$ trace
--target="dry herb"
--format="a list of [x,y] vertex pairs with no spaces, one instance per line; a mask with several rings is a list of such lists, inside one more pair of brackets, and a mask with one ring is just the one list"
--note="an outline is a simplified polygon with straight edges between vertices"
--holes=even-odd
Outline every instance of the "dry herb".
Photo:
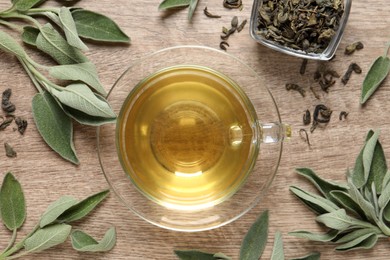
[[311,122],[311,114],[309,110],[307,109],[303,115],[303,124],[306,125],[310,124]]
[[331,115],[333,111],[326,106],[322,104],[320,104],[316,106],[313,113],[313,120],[312,125],[310,131],[311,133],[315,130],[319,123],[327,123],[330,121]]
[[341,111],[339,115],[339,119],[340,121],[347,118],[347,117],[349,113],[345,111]]
[[354,72],[358,74],[360,74],[362,71],[359,65],[355,63],[351,63],[348,68],[346,72],[342,78],[341,80],[344,85],[346,85],[350,78],[352,74],[352,72]]
[[229,43],[225,41],[221,41],[220,44],[220,48],[225,51],[227,50],[226,46],[230,47],[229,46]]
[[287,83],[285,86],[287,91],[292,90],[294,90],[299,92],[303,98],[304,96],[305,98],[305,92],[306,92],[303,87],[302,87],[297,84],[291,83]]
[[223,2],[223,6],[226,8],[233,9],[237,9],[242,8],[242,0],[224,0]]
[[22,135],[23,135],[26,129],[28,124],[27,120],[24,119],[20,117],[16,117],[15,120],[15,124],[16,122],[18,132]]
[[300,69],[300,74],[303,75],[305,74],[307,64],[308,60],[307,59],[303,59],[302,62]]
[[317,69],[314,74],[314,80],[318,82],[320,86],[323,91],[328,92],[330,87],[334,85],[336,81],[335,82],[334,78],[339,78],[340,76],[337,72],[329,68],[324,64],[326,63],[319,63]]
[[17,153],[9,143],[5,142],[4,144],[6,155],[7,157],[12,158],[16,157],[17,155]]
[[356,249],[369,249],[374,247],[379,238],[383,237],[387,238],[390,237],[390,172],[388,169],[384,152],[382,146],[378,140],[379,132],[370,131],[367,135],[365,143],[356,159],[353,170],[348,169],[346,175],[347,183],[337,183],[323,179],[310,169],[304,168],[297,169],[298,174],[302,176],[312,183],[317,189],[319,194],[310,193],[294,186],[290,186],[290,191],[302,202],[317,214],[316,221],[330,229],[325,234],[313,233],[305,230],[292,232],[289,234],[299,237],[315,241],[337,243],[336,251],[346,251]]
[[6,117],[0,124],[0,131],[5,129],[12,123],[13,119],[13,117]]
[[212,18],[221,18],[221,16],[220,15],[216,15],[211,13],[207,10],[207,6],[206,6],[203,11],[204,11],[204,13],[207,17]]
[[261,2],[258,10],[257,33],[267,39],[286,47],[298,50],[302,50],[309,53],[320,53],[324,51],[339,28],[340,22],[344,12],[344,8],[343,1],[323,0],[319,1],[293,0],[282,1],[274,0],[266,0]]
[[79,202],[78,200],[70,196],[64,196],[53,202],[41,216],[38,224],[26,236],[16,243],[17,233],[25,221],[26,217],[26,208],[24,194],[21,186],[17,179],[10,173],[6,173],[0,191],[0,207],[1,219],[6,227],[12,232],[12,237],[8,245],[0,254],[0,259],[16,259],[33,253],[37,253],[65,242],[70,235],[73,248],[79,251],[101,252],[110,250],[115,246],[116,240],[116,233],[115,228],[110,228],[99,242],[84,232],[76,230],[72,231],[72,226],[70,225],[73,220],[62,220],[62,216],[71,214],[76,215],[85,216],[91,212],[97,205],[107,197],[109,190],[100,192],[89,197]]
[[236,16],[234,16],[231,21],[231,27],[233,28],[237,28],[238,24],[238,17]]
[[369,70],[363,82],[360,103],[364,104],[376,90],[387,76],[389,74],[390,68],[390,58],[388,57],[389,47],[390,49],[390,44],[388,44],[387,48],[383,56],[378,57],[372,65]]
[[247,22],[247,19],[244,19],[237,28],[237,32],[241,32],[244,28]]
[[309,139],[309,137],[307,131],[304,129],[300,129],[299,132],[300,137],[303,139],[304,139],[304,141],[308,143],[309,147],[311,146]]
[[[45,142],[56,152],[65,159],[77,164],[79,163],[78,159],[74,150],[73,137],[73,119],[82,124],[95,126],[115,122],[116,115],[104,97],[106,92],[100,81],[95,67],[82,52],[88,48],[81,39],[88,39],[93,41],[129,43],[130,39],[118,26],[114,21],[104,15],[80,8],[68,7],[53,7],[45,6],[36,8],[45,1],[29,0],[12,1],[12,5],[9,9],[0,11],[0,24],[7,24],[11,29],[15,28],[23,31],[22,40],[27,44],[46,54],[60,65],[50,67],[42,65],[33,60],[25,51],[23,47],[10,35],[0,29],[0,50],[15,56],[24,68],[38,92],[33,98],[32,107],[34,120],[38,130]],[[2,107],[7,113],[11,113],[16,109],[10,100],[11,90],[6,90],[2,97]],[[22,119],[17,126],[22,133],[27,125]],[[15,24],[11,22],[16,19],[27,22],[24,27],[20,28],[21,23]],[[45,17],[48,22],[44,24],[37,20],[35,16]],[[70,85],[62,86],[55,82],[60,82]]]
[[356,49],[357,50],[360,50],[364,48],[364,46],[362,42],[358,41],[359,42],[350,43],[352,44],[347,45],[345,49],[345,53],[346,55],[350,55],[354,53]]

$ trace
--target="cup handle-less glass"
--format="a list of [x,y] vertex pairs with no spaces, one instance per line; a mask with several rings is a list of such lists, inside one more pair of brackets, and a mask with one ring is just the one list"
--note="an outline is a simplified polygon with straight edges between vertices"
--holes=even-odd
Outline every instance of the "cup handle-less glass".
[[288,140],[291,136],[292,131],[290,125],[279,123],[262,123],[258,122],[257,124],[259,131],[259,141],[262,143],[275,143],[280,142],[286,139]]

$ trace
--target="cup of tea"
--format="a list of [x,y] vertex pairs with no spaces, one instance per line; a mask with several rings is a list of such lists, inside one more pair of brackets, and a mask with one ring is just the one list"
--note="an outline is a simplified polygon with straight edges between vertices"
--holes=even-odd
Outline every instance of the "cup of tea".
[[107,97],[111,105],[118,116],[116,124],[100,126],[98,130],[98,150],[101,167],[106,178],[112,189],[123,203],[140,217],[160,227],[182,231],[198,231],[212,229],[228,223],[238,218],[257,204],[267,190],[276,173],[281,156],[283,140],[291,135],[290,127],[281,122],[278,110],[273,98],[267,87],[267,81],[242,62],[230,55],[215,49],[197,46],[181,46],[161,50],[145,57],[130,66],[116,82]]

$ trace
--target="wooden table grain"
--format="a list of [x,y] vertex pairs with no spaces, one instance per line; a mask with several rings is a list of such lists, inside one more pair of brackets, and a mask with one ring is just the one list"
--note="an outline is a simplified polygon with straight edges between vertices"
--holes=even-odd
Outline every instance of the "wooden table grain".
[[[97,237],[101,237],[106,229],[113,225],[117,227],[118,239],[116,247],[108,253],[78,253],[71,248],[70,242],[24,259],[176,259],[173,249],[197,249],[212,252],[223,252],[234,259],[238,259],[241,240],[257,216],[265,209],[270,209],[270,234],[263,259],[270,259],[274,232],[279,230],[283,233],[286,258],[304,255],[312,250],[320,251],[323,259],[388,259],[390,247],[389,240],[381,239],[374,249],[342,253],[334,251],[333,246],[304,240],[288,236],[288,232],[296,229],[321,230],[314,220],[314,215],[293,197],[288,188],[292,183],[309,189],[308,184],[293,172],[296,167],[311,167],[323,177],[343,181],[345,170],[353,165],[368,129],[382,129],[380,136],[386,155],[390,157],[390,79],[386,80],[364,107],[359,104],[360,90],[364,76],[375,58],[384,52],[386,42],[390,41],[390,6],[387,0],[371,0],[367,1],[353,1],[351,15],[344,35],[331,67],[343,74],[351,62],[357,62],[362,68],[363,74],[353,74],[348,84],[344,86],[339,79],[327,94],[321,92],[321,99],[317,100],[309,91],[304,99],[296,92],[286,92],[284,85],[288,82],[300,83],[307,88],[314,84],[312,77],[318,63],[310,61],[305,75],[299,75],[300,59],[279,53],[258,44],[250,38],[248,25],[242,33],[230,36],[228,52],[244,61],[266,80],[262,83],[270,89],[279,107],[282,120],[293,127],[293,137],[285,144],[278,173],[266,197],[247,214],[230,224],[211,231],[188,233],[175,232],[155,227],[136,216],[123,206],[113,194],[92,214],[84,221],[77,222],[76,227],[87,231]],[[81,164],[76,166],[66,162],[58,156],[43,142],[33,122],[30,102],[36,91],[28,77],[14,57],[0,51],[0,92],[11,87],[13,91],[12,101],[17,105],[17,113],[28,120],[29,125],[23,137],[10,128],[0,132],[0,143],[10,142],[18,153],[17,158],[7,158],[4,151],[0,149],[0,177],[10,170],[19,179],[25,191],[28,213],[27,220],[20,232],[20,237],[31,229],[49,203],[66,194],[81,198],[108,187],[98,162],[96,140],[96,129],[76,124],[74,134],[75,145]],[[145,1],[123,0],[112,1],[102,0],[98,1],[79,1],[76,5],[106,14],[115,20],[132,39],[131,46],[115,45],[89,44],[90,49],[86,54],[96,65],[104,86],[108,90],[127,67],[141,57],[163,48],[180,45],[199,45],[219,48],[221,26],[228,26],[232,17],[236,14],[240,20],[250,18],[252,2],[244,0],[243,11],[225,9],[220,1],[200,1],[191,24],[187,20],[187,9],[176,12],[162,12],[157,10],[159,0]],[[299,137],[298,130],[303,127],[302,114],[307,109],[312,110],[319,102],[329,106],[335,111],[331,121],[325,129],[317,129],[311,136],[311,148]],[[365,44],[364,49],[345,57],[343,50],[347,44],[359,40]],[[0,230],[0,248],[4,248],[11,234],[2,226]],[[221,14],[222,19],[210,19],[204,16],[203,10],[206,5],[210,12]],[[45,62],[46,58],[28,48],[36,61]],[[350,112],[346,121],[339,121],[338,113],[343,110]],[[9,1],[0,1],[0,10],[9,7]],[[46,5],[60,5],[55,1],[48,1]],[[2,27],[1,28],[14,35],[18,34]]]

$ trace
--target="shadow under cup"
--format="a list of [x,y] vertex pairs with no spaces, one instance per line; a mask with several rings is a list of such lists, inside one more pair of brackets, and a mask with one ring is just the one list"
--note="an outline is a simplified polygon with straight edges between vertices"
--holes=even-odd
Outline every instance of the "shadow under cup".
[[98,149],[101,166],[105,176],[112,189],[124,204],[140,217],[160,227],[181,231],[200,231],[219,227],[236,219],[252,208],[264,195],[276,173],[281,156],[282,142],[287,130],[281,123],[277,107],[262,78],[242,62],[227,54],[207,47],[181,46],[162,50],[145,57],[134,64],[118,79],[108,95],[108,100],[114,110],[118,115],[117,124],[107,124],[98,128]]

